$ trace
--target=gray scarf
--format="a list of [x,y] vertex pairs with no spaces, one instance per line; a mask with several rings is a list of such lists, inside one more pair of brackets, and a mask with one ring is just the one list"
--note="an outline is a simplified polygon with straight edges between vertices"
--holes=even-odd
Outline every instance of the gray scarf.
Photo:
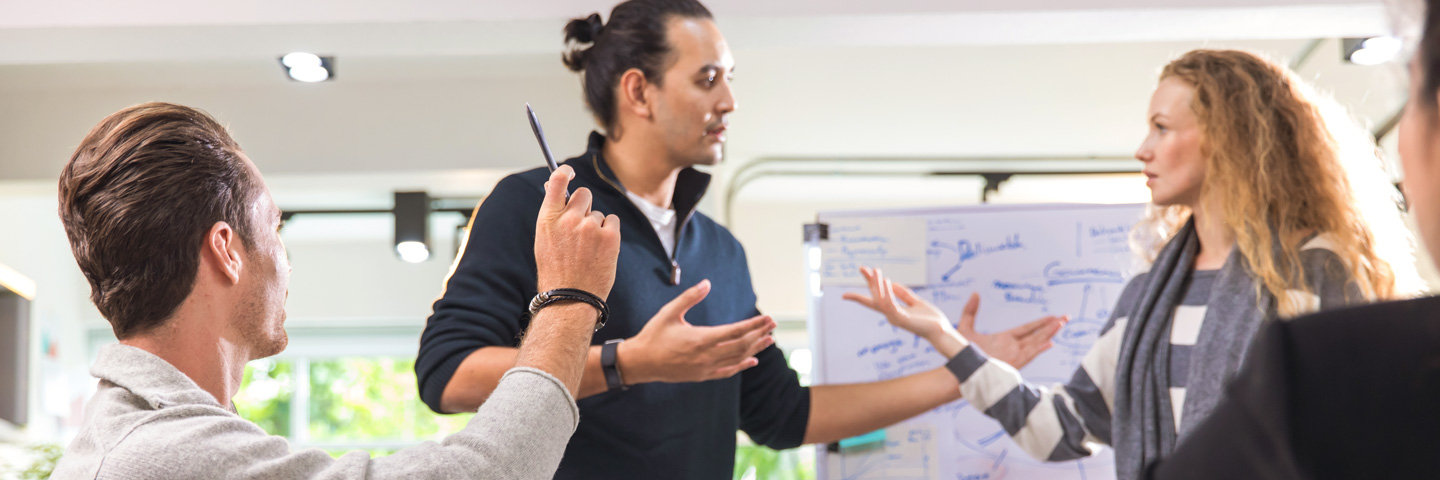
[[1112,434],[1118,480],[1137,479],[1148,465],[1172,452],[1180,435],[1188,432],[1213,409],[1223,393],[1223,385],[1238,369],[1250,342],[1266,318],[1275,318],[1274,298],[1267,292],[1257,301],[1254,280],[1237,249],[1228,258],[1215,280],[1197,343],[1192,350],[1181,427],[1177,433],[1169,390],[1171,383],[1169,372],[1171,321],[1175,309],[1183,299],[1185,284],[1192,270],[1200,246],[1192,218],[1161,251],[1145,281],[1141,295],[1128,313],[1129,323],[1123,335],[1117,366]]

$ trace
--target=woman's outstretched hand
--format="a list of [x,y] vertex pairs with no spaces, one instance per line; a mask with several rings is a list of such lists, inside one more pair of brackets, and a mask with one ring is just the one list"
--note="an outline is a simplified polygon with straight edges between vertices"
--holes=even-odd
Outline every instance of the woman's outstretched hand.
[[891,282],[881,271],[862,267],[859,272],[865,277],[871,294],[845,293],[843,298],[863,305],[884,315],[891,324],[927,340],[943,355],[948,358],[957,354],[972,342],[990,357],[1007,363],[1018,369],[1024,366],[1053,345],[1052,337],[1069,321],[1067,316],[1047,316],[1006,331],[990,334],[981,334],[974,329],[975,319],[979,306],[979,295],[973,293],[963,309],[958,327],[951,324],[943,312],[933,304],[918,297],[910,288]]

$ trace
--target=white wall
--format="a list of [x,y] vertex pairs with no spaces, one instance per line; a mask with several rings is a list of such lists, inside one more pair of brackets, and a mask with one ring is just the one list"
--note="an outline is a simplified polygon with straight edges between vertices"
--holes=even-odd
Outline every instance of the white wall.
[[[339,59],[336,82],[314,85],[288,82],[273,60],[61,65],[0,66],[0,167],[0,179],[52,179],[79,139],[99,118],[126,105],[155,99],[202,107],[231,125],[237,137],[266,174],[530,167],[539,162],[519,105],[530,101],[539,112],[558,155],[579,153],[592,122],[583,105],[576,76],[562,69],[555,54],[522,55],[401,58],[367,57]],[[761,48],[736,51],[739,107],[733,119],[727,162],[732,165],[770,156],[850,156],[1129,155],[1143,127],[1143,112],[1160,67],[1174,56],[1206,42],[1167,42],[1138,44]],[[1338,47],[1327,41],[1303,71],[1364,115],[1377,118],[1397,105],[1397,83],[1381,75],[1390,70],[1340,65]],[[1255,48],[1283,58],[1301,49],[1303,40],[1208,43]]]
[[295,326],[321,326],[329,324],[379,326],[421,326],[429,315],[432,302],[438,297],[445,276],[454,258],[455,244],[455,225],[465,223],[458,215],[435,214],[432,218],[431,259],[417,264],[406,263],[396,257],[393,240],[393,216],[380,214],[349,218],[330,216],[296,217],[293,221],[295,230],[306,228],[308,223],[330,222],[348,224],[359,223],[381,234],[307,240],[285,240],[293,269],[287,306],[288,324]]
[[[37,441],[55,438],[78,423],[79,400],[88,394],[89,384],[84,373],[88,368],[84,327],[78,319],[95,310],[88,303],[89,290],[74,261],[57,213],[58,205],[54,185],[14,185],[0,185],[0,232],[0,262],[28,277],[37,284],[36,295],[31,305],[32,325],[30,377],[32,382],[29,398],[29,421],[24,434]],[[54,349],[54,355],[42,348],[42,340],[48,340]]]

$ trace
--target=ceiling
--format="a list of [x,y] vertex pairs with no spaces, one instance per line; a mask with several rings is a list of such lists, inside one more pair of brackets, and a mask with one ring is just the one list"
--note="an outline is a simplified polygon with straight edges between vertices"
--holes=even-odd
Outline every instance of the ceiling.
[[[227,123],[266,175],[459,170],[511,171],[534,164],[534,145],[517,107],[530,101],[540,113],[556,152],[579,152],[593,123],[581,101],[576,76],[559,65],[560,28],[566,18],[609,8],[614,2],[593,0],[404,2],[369,0],[203,2],[170,0],[58,0],[46,1],[0,0],[0,180],[50,180],[90,126],[109,112],[142,101],[161,100],[202,107]],[[1297,54],[1310,39],[1376,35],[1389,30],[1383,3],[1329,0],[1017,0],[1006,2],[930,0],[712,0],[709,4],[737,55],[743,100],[728,153],[735,162],[775,156],[964,156],[1073,155],[1128,156],[1158,67],[1185,50],[1202,46],[1252,48],[1282,59]],[[1366,118],[1376,122],[1395,107],[1394,83],[1378,83],[1376,71],[1341,64],[1331,40],[1302,71]],[[290,50],[335,55],[336,81],[311,85],[287,81],[276,59]]]
[[[398,1],[378,0],[252,0],[240,2],[198,2],[191,0],[51,0],[40,2],[25,0],[0,0],[0,28],[234,25],[323,24],[543,20],[561,20],[593,11],[607,12],[616,2],[608,0],[547,0],[543,1],[447,0]],[[712,0],[705,3],[718,17],[810,16],[920,14],[945,14],[1006,11],[1029,12],[1141,9],[1206,9],[1248,7],[1337,6],[1379,3],[1350,0],[1008,0],[1004,2],[940,0],[891,0],[880,2],[869,0]]]
[[[0,0],[0,65],[115,62],[196,61],[265,58],[297,50],[344,56],[431,56],[557,53],[563,48],[559,32],[566,19],[609,8],[611,1],[577,0],[517,1],[437,1],[256,0],[240,2],[60,0],[48,1]],[[1375,35],[1388,29],[1382,3],[1328,0],[1015,0],[1004,2],[925,0],[851,0],[829,1],[716,0],[709,2],[734,49],[824,46],[1026,44],[1249,39],[1283,39]]]

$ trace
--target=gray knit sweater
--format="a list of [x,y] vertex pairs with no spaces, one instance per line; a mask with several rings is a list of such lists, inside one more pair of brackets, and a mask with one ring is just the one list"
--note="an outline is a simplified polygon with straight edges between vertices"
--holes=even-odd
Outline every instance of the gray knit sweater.
[[52,479],[191,479],[195,478],[336,479],[385,478],[549,479],[554,475],[569,439],[579,422],[577,404],[560,381],[538,369],[516,368],[509,371],[467,427],[438,443],[430,442],[373,460],[366,452],[351,452],[337,459],[318,449],[293,451],[286,439],[266,434],[261,428],[226,409],[185,375],[160,358],[138,348],[122,345],[103,347],[90,373],[100,379],[99,390],[87,406],[83,428],[64,454]]

